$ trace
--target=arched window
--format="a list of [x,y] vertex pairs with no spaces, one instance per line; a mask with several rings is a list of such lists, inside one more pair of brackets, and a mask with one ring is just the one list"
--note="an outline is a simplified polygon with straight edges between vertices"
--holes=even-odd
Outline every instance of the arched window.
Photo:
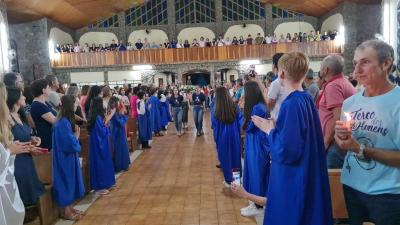
[[175,0],[176,12],[176,24],[199,23],[208,23],[215,22],[215,0]]
[[168,9],[167,4],[167,0],[150,0],[145,4],[141,6],[132,8],[126,11],[125,12],[126,26],[132,26],[153,25],[164,25],[168,23],[168,17],[167,13]]
[[264,6],[259,2],[261,1],[247,0],[222,0],[222,6],[223,20],[226,21],[232,21],[251,20],[255,20],[264,19],[265,17],[265,10]]
[[0,74],[1,74],[9,70],[8,47],[8,37],[5,22],[2,14],[0,11]]

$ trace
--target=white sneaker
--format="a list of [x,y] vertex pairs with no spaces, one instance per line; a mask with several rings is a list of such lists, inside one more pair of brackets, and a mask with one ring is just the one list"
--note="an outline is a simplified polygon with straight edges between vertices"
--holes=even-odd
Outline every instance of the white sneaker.
[[255,205],[253,205],[249,206],[246,210],[241,211],[241,215],[245,217],[253,217],[257,215],[262,213],[263,212],[263,208],[258,209]]
[[223,184],[226,188],[230,188],[232,186],[230,184],[224,181],[223,180]]

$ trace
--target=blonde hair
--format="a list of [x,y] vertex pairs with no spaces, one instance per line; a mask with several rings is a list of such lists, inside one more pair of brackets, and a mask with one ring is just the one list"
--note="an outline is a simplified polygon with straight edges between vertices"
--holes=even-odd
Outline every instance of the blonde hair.
[[13,140],[13,136],[10,130],[10,124],[8,118],[9,114],[9,110],[7,104],[6,105],[7,97],[7,93],[5,84],[2,82],[0,82],[0,143],[4,145],[6,147],[10,146]]
[[278,68],[286,72],[285,74],[287,78],[294,82],[300,82],[305,76],[308,71],[309,67],[309,58],[304,54],[300,52],[293,52],[291,53],[287,53],[283,55],[280,59],[278,63]]

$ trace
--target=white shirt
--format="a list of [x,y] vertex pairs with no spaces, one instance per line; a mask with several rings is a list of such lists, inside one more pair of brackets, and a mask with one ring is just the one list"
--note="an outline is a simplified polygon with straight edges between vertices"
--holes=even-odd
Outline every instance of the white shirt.
[[138,98],[137,103],[137,105],[141,107],[137,107],[137,111],[139,115],[145,115],[145,104],[144,100],[139,100]]
[[198,41],[199,47],[205,47],[205,41],[200,41],[202,40]]
[[224,46],[224,41],[225,43],[224,39],[221,39],[217,41],[217,46],[222,47],[220,46]]
[[268,94],[268,98],[275,100],[275,105],[271,112],[271,116],[276,120],[278,119],[280,108],[282,103],[290,93],[290,92],[283,87],[280,82],[279,78],[277,79],[271,83]]
[[271,44],[272,42],[272,37],[267,36],[265,39],[267,44]]
[[233,43],[229,40],[230,41],[227,40],[226,39],[225,44],[227,46],[229,46]]
[[0,143],[0,225],[22,225],[24,220],[25,213],[25,209],[22,201],[20,197],[18,187],[15,179],[14,172],[14,167],[15,155],[11,155],[9,151]]

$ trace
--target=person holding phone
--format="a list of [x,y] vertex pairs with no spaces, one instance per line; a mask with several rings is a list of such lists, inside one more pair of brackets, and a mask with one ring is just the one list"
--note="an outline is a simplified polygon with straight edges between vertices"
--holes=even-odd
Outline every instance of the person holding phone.
[[54,126],[52,138],[53,138],[52,157],[53,171],[52,175],[53,185],[53,199],[62,209],[61,216],[63,219],[76,221],[83,217],[83,212],[73,209],[73,203],[84,196],[85,189],[84,188],[81,166],[79,158],[79,154],[81,151],[81,146],[79,142],[80,129],[75,120],[74,114],[79,104],[74,95],[66,95],[61,98],[62,105],[55,125]]
[[106,115],[105,109],[103,106],[103,99],[100,97],[96,97],[92,99],[90,111],[89,112],[89,117],[88,128],[90,136],[90,152],[89,156],[90,174],[90,181],[92,189],[103,195],[109,194],[109,189],[115,185],[115,180],[113,162],[109,142],[110,131],[109,130],[109,124],[116,111],[115,108],[109,110]]

